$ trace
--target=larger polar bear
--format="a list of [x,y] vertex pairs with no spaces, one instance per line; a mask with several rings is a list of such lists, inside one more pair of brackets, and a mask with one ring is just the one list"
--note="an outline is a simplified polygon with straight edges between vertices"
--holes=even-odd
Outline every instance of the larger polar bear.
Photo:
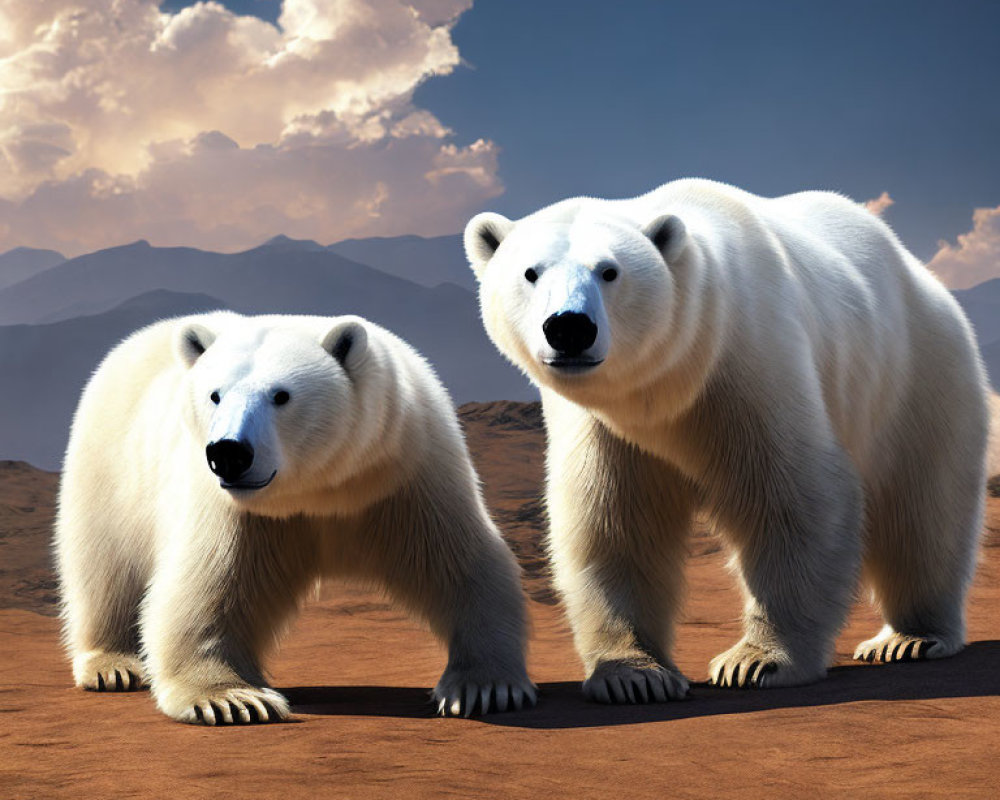
[[491,522],[449,397],[427,363],[399,337],[358,317],[251,317],[221,312],[157,323],[131,336],[108,355],[85,389],[75,417],[60,492],[55,544],[64,604],[65,634],[78,686],[118,691],[148,682],[160,710],[178,721],[218,724],[286,718],[287,701],[265,683],[263,661],[304,595],[320,576],[345,576],[381,585],[430,625],[449,647],[448,666],[434,692],[440,712],[453,714],[521,706],[536,696],[524,668],[525,611],[517,564]]
[[788,686],[822,678],[863,568],[886,624],[880,633],[857,647],[856,658],[886,660],[948,656],[964,646],[964,601],[973,572],[984,499],[984,454],[987,426],[985,379],[968,323],[949,294],[879,219],[840,195],[814,191],[767,199],[708,180],[679,180],[632,200],[568,199],[514,222],[494,213],[479,214],[466,226],[465,247],[480,284],[482,318],[491,338],[541,389],[548,436],[548,502],[552,562],[587,675],[584,690],[598,701],[657,700],[685,695],[688,683],[671,660],[674,623],[680,602],[687,533],[695,510],[708,509],[726,533],[746,599],[743,638],[710,663],[710,680],[726,686]]

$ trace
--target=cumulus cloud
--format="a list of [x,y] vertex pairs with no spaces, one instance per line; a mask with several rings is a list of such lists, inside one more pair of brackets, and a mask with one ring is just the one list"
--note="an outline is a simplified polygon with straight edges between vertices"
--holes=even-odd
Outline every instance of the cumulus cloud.
[[155,0],[0,0],[0,250],[18,245],[56,246],[72,253],[143,237],[157,243],[238,249],[280,232],[325,241],[358,235],[457,231],[471,210],[501,191],[495,145],[483,139],[462,146],[432,113],[414,106],[411,95],[422,81],[451,72],[461,61],[450,28],[472,0],[284,0],[277,27],[252,16],[239,16],[216,2],[200,2],[174,13],[163,12]]
[[1000,206],[993,208],[978,208],[973,211],[973,230],[958,236],[956,246],[944,241],[939,242],[939,249],[928,265],[948,287],[956,289],[968,288],[977,284],[1000,276]]
[[879,197],[865,201],[863,204],[866,209],[877,216],[882,216],[887,209],[895,203],[894,199],[891,197],[887,191],[883,191]]

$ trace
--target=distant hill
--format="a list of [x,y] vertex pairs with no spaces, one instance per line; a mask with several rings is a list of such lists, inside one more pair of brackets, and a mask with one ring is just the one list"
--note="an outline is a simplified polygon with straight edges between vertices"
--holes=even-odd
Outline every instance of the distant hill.
[[981,353],[992,384],[994,388],[1000,391],[1000,339],[981,348]]
[[954,291],[953,294],[962,307],[973,326],[983,359],[992,385],[995,390],[1000,391],[1000,278],[995,278],[968,289]]
[[447,282],[456,284],[473,292],[477,291],[475,278],[465,258],[461,234],[427,238],[416,236],[382,237],[346,240],[330,245],[327,250],[352,260],[369,265],[389,274],[431,287]]
[[[0,291],[0,317],[6,324],[52,322],[107,310],[136,295],[158,289],[182,292],[203,292],[224,300],[236,309],[328,314],[353,312],[365,315],[373,310],[403,311],[413,291],[418,293],[447,284],[465,288],[461,295],[476,308],[474,281],[455,236],[451,267],[441,267],[447,237],[425,240],[414,237],[401,237],[404,241],[394,246],[391,240],[359,240],[344,244],[346,249],[373,250],[386,267],[353,261],[312,241],[277,237],[256,248],[236,254],[223,254],[191,248],[160,248],[141,241],[76,257]],[[391,328],[394,316],[381,319]],[[401,268],[402,263],[411,263],[408,271]],[[407,252],[416,260],[408,262]]]
[[189,248],[158,248],[141,241],[71,259],[0,292],[0,320],[23,323],[0,327],[0,370],[7,388],[0,403],[0,458],[22,459],[46,468],[56,468],[63,449],[70,417],[82,385],[103,354],[129,332],[156,319],[220,307],[246,313],[360,314],[400,334],[430,360],[457,403],[495,399],[530,400],[538,396],[525,379],[499,357],[480,324],[475,295],[449,282],[430,289],[342,257],[313,242],[278,237],[257,248],[238,254],[220,254]]
[[[963,308],[974,328],[981,350],[1000,339],[1000,278],[995,278],[964,290],[957,290],[952,293]],[[1000,388],[1000,373],[992,372],[994,387]]]
[[[532,400],[538,395],[522,376],[499,356],[481,327],[474,277],[465,262],[460,235],[427,238],[412,236],[345,240],[331,245],[279,236],[242,253],[224,254],[183,247],[163,248],[141,241],[68,259],[53,251],[19,248],[0,255],[0,374],[5,391],[0,394],[0,458],[19,458],[49,469],[57,467],[79,390],[103,354],[124,335],[158,318],[222,307],[245,313],[361,314],[405,337],[432,362],[457,403],[497,400]],[[1000,388],[1000,278],[953,293],[973,323],[994,387]]]
[[107,312],[44,325],[20,325],[0,327],[0,373],[3,377],[3,390],[0,394],[0,454],[4,458],[23,460],[45,469],[58,469],[64,452],[71,419],[82,387],[110,347],[133,331],[158,319],[210,310],[224,307],[218,299],[198,294],[181,294],[159,290],[141,295]]
[[19,247],[0,254],[0,289],[16,284],[66,260],[62,254],[52,250]]

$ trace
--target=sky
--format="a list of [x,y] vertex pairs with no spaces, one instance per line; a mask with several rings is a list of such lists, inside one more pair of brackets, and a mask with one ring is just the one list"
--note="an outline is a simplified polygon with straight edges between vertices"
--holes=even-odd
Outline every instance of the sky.
[[709,176],[767,196],[820,187],[842,192],[880,213],[909,247],[953,287],[967,286],[1000,274],[1000,7],[994,0],[757,0],[573,2],[569,0],[228,0],[224,4],[129,0],[0,0],[0,250],[17,245],[52,247],[71,254],[145,237],[155,244],[241,250],[280,232],[327,243],[351,236],[455,233],[472,214],[487,208],[516,217],[575,193],[616,198],[638,194],[679,176]]

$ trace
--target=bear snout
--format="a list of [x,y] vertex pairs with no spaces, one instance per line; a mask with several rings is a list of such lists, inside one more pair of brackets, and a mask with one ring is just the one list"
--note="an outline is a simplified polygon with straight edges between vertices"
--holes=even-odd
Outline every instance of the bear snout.
[[597,326],[587,314],[578,312],[561,312],[550,315],[544,322],[542,327],[544,335],[548,343],[560,356],[578,356],[593,345],[596,340],[598,332]]
[[254,459],[254,449],[247,441],[233,439],[221,439],[209,444],[206,448],[206,454],[209,466],[212,472],[218,476],[224,484],[231,484],[237,481],[250,470]]

